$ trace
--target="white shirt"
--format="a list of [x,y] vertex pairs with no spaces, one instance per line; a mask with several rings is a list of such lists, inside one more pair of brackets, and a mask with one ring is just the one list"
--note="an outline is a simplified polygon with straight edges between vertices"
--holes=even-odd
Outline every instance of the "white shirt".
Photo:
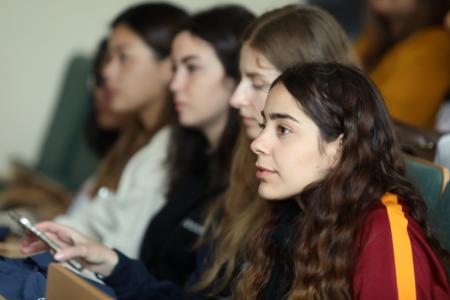
[[170,129],[166,127],[155,134],[150,142],[133,155],[127,164],[120,178],[116,193],[101,188],[96,197],[90,201],[85,201],[72,213],[57,217],[55,221],[62,224],[68,225],[108,246],[116,248],[131,258],[138,258],[142,240],[149,223],[155,215],[164,205],[167,186],[168,169],[166,165],[170,133]]

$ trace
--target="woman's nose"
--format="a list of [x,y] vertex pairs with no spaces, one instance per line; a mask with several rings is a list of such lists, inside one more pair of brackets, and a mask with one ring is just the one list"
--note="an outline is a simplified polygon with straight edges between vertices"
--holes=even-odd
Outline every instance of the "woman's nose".
[[235,108],[238,109],[239,109],[244,106],[248,105],[245,88],[242,82],[240,82],[237,86],[232,95],[230,99],[230,105]]
[[268,134],[265,129],[260,132],[260,133],[253,141],[250,146],[252,151],[253,152],[257,155],[265,154],[269,154],[270,146]]
[[172,92],[176,92],[180,90],[182,86],[182,80],[181,75],[179,71],[174,71],[173,74],[172,78],[170,82],[170,89]]

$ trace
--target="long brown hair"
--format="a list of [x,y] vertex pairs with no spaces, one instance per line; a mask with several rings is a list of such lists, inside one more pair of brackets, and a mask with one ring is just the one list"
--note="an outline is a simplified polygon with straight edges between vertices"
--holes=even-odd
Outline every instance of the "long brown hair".
[[446,12],[450,9],[450,2],[447,0],[416,0],[417,6],[413,13],[408,17],[403,20],[398,31],[394,34],[390,28],[389,22],[388,18],[382,15],[373,14],[369,14],[367,24],[363,38],[367,44],[364,44],[364,49],[362,49],[361,58],[365,70],[369,72],[373,70],[386,52],[390,50],[394,45],[404,40],[416,32],[422,29],[433,26],[442,26]]
[[[312,63],[290,68],[277,79],[272,86],[282,83],[298,103],[302,110],[319,127],[321,140],[327,142],[341,138],[339,161],[321,181],[313,183],[303,189],[299,195],[293,195],[303,212],[296,224],[295,239],[290,260],[293,270],[287,299],[352,299],[352,274],[360,250],[355,247],[355,239],[366,215],[379,203],[383,193],[390,192],[396,194],[408,209],[411,216],[423,230],[427,241],[441,259],[444,265],[448,263],[448,256],[433,236],[426,220],[426,207],[419,193],[405,177],[403,159],[395,138],[390,118],[380,94],[372,82],[355,68],[333,63],[326,64]],[[238,299],[259,299],[269,279],[272,267],[277,259],[271,250],[271,236],[281,215],[273,203],[268,205],[259,214],[252,224],[256,232],[253,236],[249,236],[244,258],[248,265],[240,276],[236,292]]]
[[[111,28],[113,29],[120,25],[125,25],[143,40],[157,55],[159,60],[163,60],[169,56],[172,39],[178,31],[179,24],[187,18],[186,12],[180,8],[171,4],[155,2],[135,5],[128,8],[117,16],[111,23]],[[140,149],[149,142],[156,132],[163,127],[168,124],[172,113],[170,108],[169,99],[159,99],[160,103],[155,104],[155,117],[149,128],[145,128],[141,121],[136,118],[132,119],[124,129],[119,138],[113,147],[102,161],[97,174],[96,181],[91,192],[91,196],[94,196],[101,187],[106,187],[113,191],[116,190],[122,173],[130,158]]]
[[[339,62],[349,64],[360,65],[357,57],[349,40],[344,31],[333,17],[321,9],[307,5],[290,5],[267,12],[251,23],[244,33],[243,41],[266,57],[278,70],[282,71],[294,64],[316,61],[325,62]],[[229,284],[234,275],[239,264],[239,251],[243,248],[248,236],[252,236],[253,223],[265,202],[258,198],[257,191],[258,183],[255,176],[256,170],[254,165],[256,158],[250,150],[250,139],[242,128],[239,136],[237,149],[233,159],[229,188],[223,196],[211,206],[206,219],[206,227],[211,229],[205,239],[214,241],[215,249],[214,261],[209,267],[194,287],[194,291],[207,289],[212,294],[217,293]]]

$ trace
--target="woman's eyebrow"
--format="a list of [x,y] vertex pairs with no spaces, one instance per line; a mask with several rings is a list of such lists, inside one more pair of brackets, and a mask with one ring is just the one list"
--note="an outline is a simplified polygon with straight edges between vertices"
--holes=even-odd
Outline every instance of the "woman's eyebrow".
[[271,113],[270,112],[269,117],[271,120],[278,119],[288,119],[298,123],[300,123],[299,121],[292,116],[288,114],[284,113]]
[[254,72],[244,72],[245,75],[253,80],[255,79],[259,79],[262,78],[262,75],[258,73]]
[[[270,113],[269,115],[269,119],[273,120],[276,119],[288,119],[293,121],[297,123],[301,123],[299,121],[290,115],[285,113]],[[261,115],[264,121],[266,120],[266,117],[264,111],[261,111]]]
[[187,63],[192,60],[196,60],[198,57],[195,55],[189,55],[184,57],[183,57],[181,61],[183,63]]
[[128,43],[124,42],[120,43],[119,43],[112,45],[111,46],[109,50],[112,51],[121,51],[126,50],[126,49],[131,47],[132,45]]

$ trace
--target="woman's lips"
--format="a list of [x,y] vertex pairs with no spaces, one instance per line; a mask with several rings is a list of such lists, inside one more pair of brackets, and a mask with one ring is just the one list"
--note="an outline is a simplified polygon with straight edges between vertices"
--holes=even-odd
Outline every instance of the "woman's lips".
[[177,111],[181,111],[185,106],[185,103],[180,101],[175,101],[175,108]]
[[244,125],[249,126],[250,126],[255,124],[255,120],[253,118],[247,117],[242,116],[242,118]]
[[114,97],[118,94],[118,90],[114,88],[106,88],[105,91],[106,97],[110,99]]
[[256,164],[257,171],[256,172],[256,177],[261,179],[266,177],[272,175],[276,174],[277,172],[273,170],[271,170],[262,166],[258,164]]

